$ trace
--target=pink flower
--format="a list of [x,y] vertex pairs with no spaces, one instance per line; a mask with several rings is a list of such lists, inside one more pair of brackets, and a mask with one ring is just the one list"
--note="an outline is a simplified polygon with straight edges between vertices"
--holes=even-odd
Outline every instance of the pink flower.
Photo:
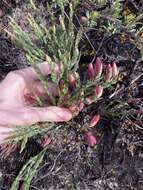
[[84,104],[85,103],[81,102],[79,104],[79,111],[82,111],[84,108]]
[[110,64],[109,63],[106,67],[106,81],[109,82],[111,80],[112,76],[112,68]]
[[113,62],[112,67],[112,75],[115,79],[117,77],[119,72],[118,69],[118,68],[115,62]]
[[94,68],[92,63],[91,62],[88,66],[87,72],[89,79],[93,79],[95,75],[95,73]]
[[100,119],[100,115],[95,115],[95,117],[94,115],[92,119],[91,119],[89,127],[93,127],[98,123]]
[[101,61],[99,57],[97,57],[95,67],[95,73],[96,77],[100,77],[102,73],[103,67],[102,61]]
[[75,88],[76,86],[77,81],[76,80],[75,76],[72,74],[70,74],[69,77],[69,84],[71,88]]
[[96,138],[92,132],[86,132],[85,135],[85,139],[90,146],[92,146],[96,145],[97,141],[96,142]]
[[100,98],[102,96],[103,92],[103,88],[100,84],[99,86],[96,86],[95,91],[96,98]]
[[45,138],[42,143],[41,145],[44,149],[46,147],[51,143],[52,139],[50,138]]

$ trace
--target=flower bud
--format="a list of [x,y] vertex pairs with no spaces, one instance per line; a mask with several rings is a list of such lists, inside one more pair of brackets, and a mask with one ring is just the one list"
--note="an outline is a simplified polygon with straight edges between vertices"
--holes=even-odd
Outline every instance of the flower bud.
[[92,146],[96,145],[97,142],[95,137],[93,133],[91,132],[86,132],[85,135],[85,139],[90,146]]
[[102,96],[103,92],[103,87],[99,85],[100,86],[96,86],[95,91],[96,98],[100,98]]
[[79,104],[79,111],[82,111],[84,108],[84,104],[85,103],[81,102]]
[[90,123],[89,127],[93,127],[98,123],[100,119],[100,115],[96,115],[94,116],[93,116],[90,122]]
[[95,75],[95,73],[94,68],[92,63],[91,62],[88,66],[87,72],[88,76],[89,79],[93,79]]
[[106,81],[109,82],[111,80],[112,76],[112,68],[110,64],[108,64],[106,68]]
[[72,74],[70,74],[69,77],[69,84],[71,88],[75,88],[76,86],[77,81],[76,80],[75,76]]
[[118,69],[118,68],[115,62],[113,62],[112,67],[112,74],[113,78],[116,78],[117,77],[119,72]]
[[42,143],[41,145],[44,149],[46,147],[51,143],[52,139],[50,138],[45,138]]
[[99,57],[97,57],[95,67],[95,74],[97,78],[101,76],[103,68],[103,66],[102,62]]

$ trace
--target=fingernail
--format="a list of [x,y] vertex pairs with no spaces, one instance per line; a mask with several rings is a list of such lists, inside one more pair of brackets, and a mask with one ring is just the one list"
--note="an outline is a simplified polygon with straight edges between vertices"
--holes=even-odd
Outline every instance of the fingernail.
[[63,115],[63,121],[68,121],[72,119],[72,114],[70,110],[66,108],[62,108],[63,112],[62,117]]

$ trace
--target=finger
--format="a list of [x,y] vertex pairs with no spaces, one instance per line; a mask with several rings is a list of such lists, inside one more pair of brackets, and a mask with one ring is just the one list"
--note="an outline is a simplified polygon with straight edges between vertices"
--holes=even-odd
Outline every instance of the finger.
[[72,117],[72,115],[70,111],[69,110],[69,109],[57,107],[55,106],[50,106],[52,107],[39,108],[33,107],[24,109],[27,114],[25,114],[25,116],[24,121],[29,124],[33,124],[37,122],[64,122],[69,121]]
[[25,107],[9,110],[1,110],[0,112],[1,120],[1,124],[4,125],[30,125],[39,122],[59,122],[68,121],[72,118],[72,114],[71,113],[68,109],[64,108],[61,108],[54,106],[50,107],[41,108],[37,107]]
[[[33,69],[35,68],[29,67],[27,68],[26,68],[14,71],[15,73],[21,76],[27,81],[33,81],[37,80],[38,76],[36,71]],[[38,64],[38,66],[41,72],[44,76],[49,75],[51,72],[50,67],[47,62],[42,62],[44,63]]]

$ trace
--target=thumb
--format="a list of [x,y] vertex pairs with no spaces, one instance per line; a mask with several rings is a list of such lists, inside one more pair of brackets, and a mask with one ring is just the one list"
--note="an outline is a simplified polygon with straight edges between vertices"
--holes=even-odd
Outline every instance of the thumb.
[[50,107],[40,108],[34,107],[26,108],[25,112],[27,113],[27,117],[23,118],[25,119],[25,124],[33,124],[37,122],[47,122],[45,121],[52,122],[64,122],[69,121],[72,117],[72,115],[70,111],[69,110],[69,109],[57,107],[56,106],[52,106]]

